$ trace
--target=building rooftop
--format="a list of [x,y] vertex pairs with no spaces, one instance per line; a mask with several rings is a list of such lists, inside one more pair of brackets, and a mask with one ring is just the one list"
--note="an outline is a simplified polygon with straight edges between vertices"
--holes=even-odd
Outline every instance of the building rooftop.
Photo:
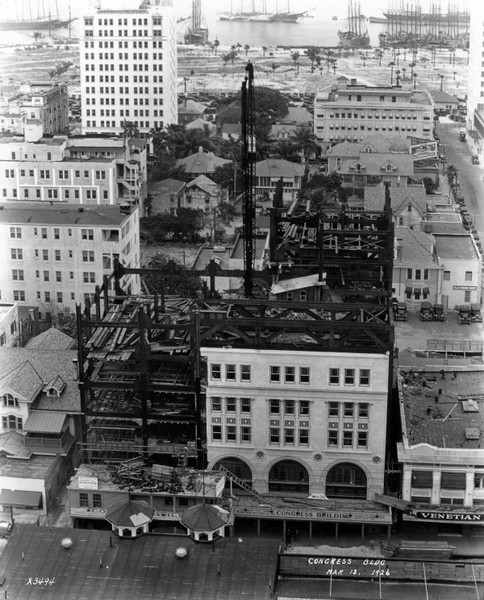
[[89,225],[100,226],[120,226],[129,216],[126,211],[122,212],[119,206],[96,205],[82,206],[76,204],[42,202],[22,202],[13,201],[3,204],[0,208],[0,223],[20,225],[48,225],[52,226],[61,225],[85,226]]
[[16,431],[9,431],[0,435],[0,456],[7,457],[14,457],[18,459],[28,459],[31,455],[31,451],[25,444],[24,436]]
[[395,238],[398,242],[399,251],[397,252],[397,256],[394,261],[394,266],[404,266],[406,267],[415,266],[419,268],[427,268],[438,267],[438,262],[434,257],[432,252],[433,242],[433,238],[431,234],[425,233],[419,230],[412,230],[406,227],[395,227]]
[[390,137],[375,134],[367,137],[361,142],[353,142],[345,141],[335,145],[328,150],[327,154],[338,156],[359,156],[360,153],[367,153],[370,151],[374,153],[398,153],[409,154],[410,146],[410,142],[408,138],[403,136],[394,136]]
[[441,260],[451,259],[456,260],[473,260],[477,258],[476,251],[471,238],[471,235],[467,233],[457,234],[439,234],[435,234],[435,242],[438,255]]
[[56,351],[71,349],[75,346],[76,342],[73,338],[64,333],[55,327],[52,327],[47,330],[32,338],[28,341],[25,347],[32,350],[58,350]]
[[27,460],[23,458],[10,458],[0,457],[0,471],[3,478],[28,479],[44,479],[53,465],[58,459],[56,456],[34,455]]
[[255,172],[257,177],[293,177],[297,176],[302,177],[305,171],[305,166],[302,164],[295,163],[282,159],[275,159],[271,158],[257,162],[255,166]]
[[[0,390],[5,386],[11,387],[18,387],[35,402],[35,408],[39,410],[51,410],[77,414],[80,410],[80,399],[77,378],[77,364],[72,361],[77,358],[77,351],[63,348],[56,350],[47,349],[15,348],[1,348],[0,353]],[[66,384],[59,397],[55,396],[48,396],[43,390],[44,386],[53,380],[59,374]]]
[[445,372],[443,377],[441,372],[425,373],[400,370],[401,392],[400,400],[405,421],[403,428],[407,433],[409,445],[424,443],[441,448],[482,448],[482,433],[484,426],[484,371],[467,371]]
[[[402,209],[406,209],[409,203],[422,215],[426,214],[429,209],[433,207],[432,202],[426,195],[424,186],[412,186],[411,188],[403,187],[399,188],[395,187],[390,188],[390,196],[391,206],[394,213],[398,214]],[[375,186],[366,186],[364,189],[364,208],[368,210],[383,210],[385,203],[385,188],[383,184]]]
[[[46,595],[52,600],[67,598],[87,598],[94,600],[113,598],[120,600],[142,599],[159,597],[174,600],[269,600],[272,596],[270,583],[274,584],[280,540],[257,538],[224,538],[213,545],[196,543],[186,536],[145,535],[129,540],[114,538],[112,549],[110,545],[111,532],[79,529],[47,528],[29,525],[17,525],[0,558],[0,572],[8,574],[3,586],[9,597],[30,600]],[[47,586],[26,586],[26,581],[37,576],[55,578],[55,583]],[[185,559],[178,558],[175,551],[181,547],[187,548],[188,554]],[[61,541],[67,537],[73,541],[72,547],[67,550],[61,547]],[[18,559],[23,553],[27,560]]]
[[201,146],[197,152],[187,157],[179,159],[176,162],[177,166],[182,166],[186,173],[200,174],[209,173],[213,173],[216,168],[232,162],[226,159],[221,158],[214,155],[213,152],[204,152]]

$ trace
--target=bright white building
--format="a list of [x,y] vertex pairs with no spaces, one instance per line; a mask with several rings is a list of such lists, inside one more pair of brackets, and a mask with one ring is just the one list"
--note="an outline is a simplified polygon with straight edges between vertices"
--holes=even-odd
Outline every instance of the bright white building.
[[126,140],[121,137],[106,138],[82,136],[70,137],[64,136],[42,137],[42,128],[35,126],[26,130],[25,136],[5,135],[0,137],[0,203],[11,200],[34,201],[63,201],[69,203],[94,205],[107,204],[118,204],[143,205],[144,193],[143,184],[146,180],[146,147],[144,141],[133,138]]
[[101,132],[122,133],[125,121],[135,124],[142,135],[148,134],[151,129],[164,127],[177,121],[177,79],[176,20],[171,0],[146,0],[136,10],[97,10],[80,18],[80,67],[82,98],[82,128],[84,133]]
[[207,447],[209,468],[225,467],[260,493],[285,493],[324,494],[329,498],[349,498],[373,501],[375,493],[382,493],[384,484],[384,467],[390,356],[385,351],[380,354],[363,353],[267,350],[233,348],[229,347],[205,347],[200,350],[208,363],[207,395]]
[[[139,236],[139,208],[127,209],[113,206],[87,207],[77,205],[21,202],[17,204],[11,202],[0,207],[0,253],[3,258],[0,268],[0,286],[1,300],[39,308],[41,318],[47,317],[66,305],[75,311],[75,304],[83,302],[94,293],[96,285],[103,285],[103,276],[112,274],[115,257],[126,267],[137,267],[140,259]],[[139,290],[137,277],[131,276],[126,291],[136,294]]]

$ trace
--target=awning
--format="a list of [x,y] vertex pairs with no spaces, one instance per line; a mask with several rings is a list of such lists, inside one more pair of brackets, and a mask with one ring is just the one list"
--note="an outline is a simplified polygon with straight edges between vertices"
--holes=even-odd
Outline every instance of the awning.
[[38,491],[8,490],[3,489],[0,494],[0,504],[10,506],[39,508],[42,500],[42,493]]
[[31,412],[26,421],[23,428],[26,432],[49,433],[61,433],[67,416],[63,413],[39,412]]

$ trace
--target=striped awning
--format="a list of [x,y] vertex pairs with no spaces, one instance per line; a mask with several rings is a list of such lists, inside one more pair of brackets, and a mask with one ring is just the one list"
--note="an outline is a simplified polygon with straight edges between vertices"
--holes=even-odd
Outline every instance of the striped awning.
[[0,505],[8,506],[40,508],[42,497],[42,493],[38,491],[10,490],[3,489],[0,493]]
[[25,432],[48,433],[61,433],[66,419],[66,413],[40,412],[31,412],[26,421],[23,428]]

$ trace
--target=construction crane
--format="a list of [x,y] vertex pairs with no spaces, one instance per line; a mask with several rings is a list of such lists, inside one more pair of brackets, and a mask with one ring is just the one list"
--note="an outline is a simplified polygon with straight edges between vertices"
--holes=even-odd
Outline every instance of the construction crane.
[[253,64],[249,61],[245,69],[247,74],[242,85],[242,126],[241,130],[242,142],[243,202],[243,223],[244,245],[244,290],[246,298],[251,298],[253,294],[253,280],[255,265],[255,158],[255,104]]

